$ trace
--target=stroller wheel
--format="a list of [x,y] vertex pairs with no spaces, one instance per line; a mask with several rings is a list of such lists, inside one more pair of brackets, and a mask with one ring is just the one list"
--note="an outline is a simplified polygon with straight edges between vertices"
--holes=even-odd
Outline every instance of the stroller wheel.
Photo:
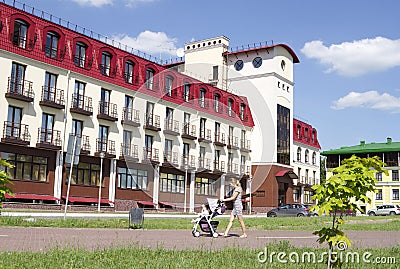
[[196,230],[192,231],[193,236],[195,237],[199,237],[200,236],[200,232]]
[[216,232],[214,232],[213,235],[214,238],[216,238],[220,235]]

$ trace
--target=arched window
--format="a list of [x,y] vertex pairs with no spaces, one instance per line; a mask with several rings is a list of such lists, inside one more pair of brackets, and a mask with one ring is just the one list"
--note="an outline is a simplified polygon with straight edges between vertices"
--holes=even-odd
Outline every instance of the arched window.
[[216,112],[220,112],[220,100],[221,96],[217,93],[215,93],[214,96],[214,109]]
[[301,125],[298,124],[297,127],[297,139],[300,139],[301,137]]
[[245,113],[246,105],[242,103],[240,105],[240,119],[243,120],[245,119]]
[[112,55],[110,53],[106,52],[102,52],[101,59],[101,61],[100,70],[103,75],[110,76],[111,64]]
[[308,163],[309,161],[309,152],[308,148],[305,152],[305,163]]
[[173,82],[174,78],[171,76],[166,76],[165,79],[165,92],[167,96],[171,96],[172,94]]
[[228,107],[228,115],[231,116],[234,114],[232,113],[233,109],[234,103],[233,99],[229,98],[228,101],[228,105],[227,103]]
[[78,67],[85,68],[86,60],[86,56],[88,47],[85,43],[81,42],[76,42],[75,47],[74,64]]
[[14,45],[19,47],[25,49],[27,45],[28,33],[29,24],[25,21],[20,19],[16,19],[14,24],[14,28],[13,32],[12,41]]
[[185,102],[189,102],[190,98],[190,92],[191,84],[189,83],[185,83],[184,85],[183,98]]
[[312,137],[311,137],[313,145],[315,143],[315,139],[316,133],[314,129],[312,132]]
[[146,71],[146,85],[147,89],[152,90],[153,90],[154,78],[155,71],[153,69],[149,68],[147,68]]
[[125,81],[126,82],[132,84],[134,80],[134,68],[135,64],[131,60],[127,60],[125,63],[124,77]]
[[199,103],[200,107],[204,108],[205,106],[205,102],[206,90],[204,88],[200,88],[199,93]]
[[57,58],[60,35],[52,31],[48,31],[46,37],[45,54],[46,56],[54,59]]
[[301,153],[302,151],[300,147],[297,149],[297,161],[299,161],[300,163],[301,159]]
[[313,152],[312,157],[312,164],[315,165],[317,160],[316,159],[316,154],[317,153]]

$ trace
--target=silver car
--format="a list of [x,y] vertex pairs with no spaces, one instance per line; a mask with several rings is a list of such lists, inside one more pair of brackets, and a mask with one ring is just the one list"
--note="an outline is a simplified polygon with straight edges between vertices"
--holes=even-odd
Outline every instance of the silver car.
[[382,205],[376,207],[378,208],[369,210],[367,213],[369,216],[382,215],[400,215],[400,207],[393,205]]
[[273,209],[267,212],[267,216],[270,217],[289,217],[293,216],[298,217],[303,217],[310,216],[308,210],[305,205],[301,204],[286,204]]

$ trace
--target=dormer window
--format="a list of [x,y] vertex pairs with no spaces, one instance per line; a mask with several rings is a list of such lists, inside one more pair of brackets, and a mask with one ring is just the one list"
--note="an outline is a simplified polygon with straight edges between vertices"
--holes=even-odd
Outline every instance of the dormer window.
[[233,112],[232,114],[233,106],[234,102],[233,101],[230,97],[228,100],[228,105],[227,103],[228,107],[228,115],[231,116],[232,116]]
[[199,103],[200,107],[204,108],[205,106],[205,100],[206,90],[204,88],[200,88],[199,95]]
[[217,112],[221,111],[220,110],[219,106],[220,100],[220,96],[217,92],[215,95],[214,93],[214,110]]
[[183,98],[185,102],[189,102],[190,98],[190,89],[191,85],[189,83],[185,83],[184,86]]
[[57,33],[50,31],[48,33],[47,31],[46,39],[45,52],[46,56],[54,59],[57,58],[58,47],[59,43],[60,36]]
[[300,147],[297,149],[297,161],[299,161],[300,163],[301,159],[301,153],[302,151]]
[[86,58],[86,54],[88,46],[85,44],[81,42],[76,42],[75,53],[74,60],[75,66],[82,67],[80,68],[85,68]]
[[300,139],[301,137],[301,126],[299,125],[297,125],[297,139]]
[[14,24],[14,29],[12,39],[12,41],[14,45],[24,49],[26,49],[28,34],[28,32],[29,24],[23,20],[17,19]]
[[167,96],[171,96],[172,94],[173,81],[173,77],[169,76],[166,76],[165,81],[165,92]]
[[311,137],[313,145],[315,142],[315,138],[316,134],[314,129],[312,132],[312,137]]
[[240,119],[243,120],[245,119],[245,113],[246,105],[242,103],[241,105],[240,103]]
[[155,71],[153,69],[149,68],[147,68],[146,71],[146,85],[147,89],[152,90],[153,90],[154,78]]
[[107,52],[103,52],[102,54],[101,61],[100,70],[103,75],[110,76],[111,64],[111,58],[112,58],[111,54]]
[[133,82],[134,67],[134,63],[132,61],[128,60],[125,63],[125,67],[124,76],[125,82],[132,84]]

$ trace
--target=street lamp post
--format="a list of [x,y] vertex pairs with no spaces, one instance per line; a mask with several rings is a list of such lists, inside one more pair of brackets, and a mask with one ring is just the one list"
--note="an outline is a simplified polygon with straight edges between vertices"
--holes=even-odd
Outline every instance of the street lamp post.
[[185,174],[184,189],[184,211],[186,214],[187,200],[187,194],[186,196],[187,192],[187,177],[188,167],[189,166],[185,165]]
[[101,208],[101,189],[102,185],[103,169],[103,160],[105,156],[105,153],[104,152],[100,152],[100,161],[101,159],[100,168],[100,176],[99,189],[98,206],[98,212],[100,212]]

